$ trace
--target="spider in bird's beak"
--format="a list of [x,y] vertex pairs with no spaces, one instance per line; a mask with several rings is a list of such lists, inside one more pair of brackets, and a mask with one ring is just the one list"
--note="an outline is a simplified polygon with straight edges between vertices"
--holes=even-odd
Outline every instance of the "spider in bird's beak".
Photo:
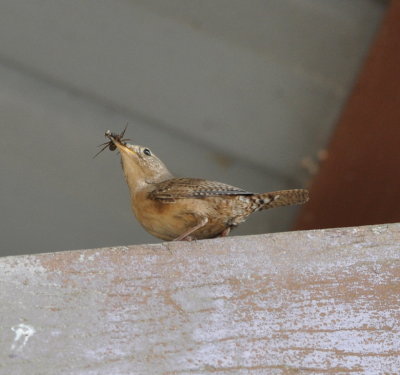
[[120,134],[113,133],[109,130],[105,131],[105,136],[110,140],[106,142],[99,145],[98,147],[100,147],[104,146],[99,152],[95,154],[93,158],[94,158],[98,155],[108,147],[110,151],[114,151],[117,147],[115,144],[115,142],[123,143],[127,141],[130,141],[130,139],[123,139],[123,137],[127,128],[128,124],[127,123],[125,127],[123,130]]

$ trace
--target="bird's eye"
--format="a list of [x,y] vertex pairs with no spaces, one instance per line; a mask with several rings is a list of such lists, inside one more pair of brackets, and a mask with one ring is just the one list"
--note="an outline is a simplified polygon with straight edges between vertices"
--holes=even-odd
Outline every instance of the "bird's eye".
[[144,154],[148,156],[151,156],[152,155],[150,150],[147,148],[146,147],[143,151]]

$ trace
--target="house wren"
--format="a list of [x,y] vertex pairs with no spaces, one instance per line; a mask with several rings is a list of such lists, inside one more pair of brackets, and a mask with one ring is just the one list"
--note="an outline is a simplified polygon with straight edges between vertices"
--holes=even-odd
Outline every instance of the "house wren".
[[108,147],[112,151],[117,148],[120,152],[123,171],[130,191],[132,209],[137,219],[149,233],[164,240],[187,240],[211,238],[222,236],[227,236],[232,228],[245,221],[248,216],[254,212],[275,207],[305,203],[308,199],[308,191],[303,189],[284,190],[259,194],[252,193],[245,190],[222,183],[196,178],[175,178],[160,159],[147,147],[129,144],[123,138],[126,128],[120,135],[108,131],[104,134],[109,140],[100,152]]

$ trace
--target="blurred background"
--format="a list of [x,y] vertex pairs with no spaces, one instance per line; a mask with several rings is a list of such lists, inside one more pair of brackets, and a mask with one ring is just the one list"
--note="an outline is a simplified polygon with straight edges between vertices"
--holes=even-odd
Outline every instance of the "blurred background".
[[[107,128],[118,133],[129,123],[126,135],[135,143],[149,146],[177,176],[200,177],[221,181],[257,192],[308,186],[335,125],[385,13],[387,2],[374,0],[112,0],[63,1],[45,0],[1,0],[0,5],[0,168],[1,172],[0,193],[0,256],[154,242],[159,242],[140,227],[130,210],[128,190],[124,181],[118,155],[107,150],[93,160]],[[232,234],[251,234],[289,230],[292,226],[297,208],[288,207],[255,214]]]

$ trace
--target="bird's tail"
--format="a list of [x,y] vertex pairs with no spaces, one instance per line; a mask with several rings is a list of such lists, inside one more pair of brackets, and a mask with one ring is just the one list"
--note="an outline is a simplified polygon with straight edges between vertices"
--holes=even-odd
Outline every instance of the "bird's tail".
[[262,210],[282,206],[302,204],[307,202],[309,198],[308,190],[304,189],[293,189],[289,190],[284,190],[272,192],[257,194],[252,197],[257,207],[256,210]]

